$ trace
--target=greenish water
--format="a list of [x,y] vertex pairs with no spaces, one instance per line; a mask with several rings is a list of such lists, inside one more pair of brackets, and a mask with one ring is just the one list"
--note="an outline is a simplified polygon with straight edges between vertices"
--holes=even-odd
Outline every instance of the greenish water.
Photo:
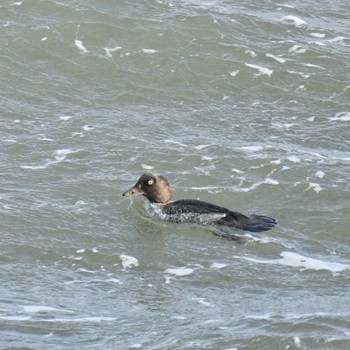
[[[349,238],[350,87],[349,78],[349,4],[338,1],[327,4],[314,1],[264,2],[192,1],[72,1],[7,1],[0,5],[1,89],[0,228],[1,232],[0,345],[2,349],[347,349],[350,345]],[[272,231],[251,235],[243,245],[217,237],[204,229],[155,221],[147,216],[142,197],[129,202],[120,195],[146,170],[158,171],[169,179],[176,198],[198,198],[245,213],[265,214],[276,218],[280,224]]]

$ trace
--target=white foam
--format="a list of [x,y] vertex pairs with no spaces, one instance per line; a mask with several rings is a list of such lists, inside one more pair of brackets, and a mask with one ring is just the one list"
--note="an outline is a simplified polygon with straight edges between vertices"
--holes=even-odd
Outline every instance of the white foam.
[[279,3],[276,5],[287,8],[291,8],[294,9],[295,7],[295,6],[288,4]]
[[54,161],[49,161],[45,163],[40,165],[22,165],[19,167],[23,169],[38,170],[44,169],[46,168],[52,164],[58,163]]
[[280,183],[276,180],[271,178],[267,178],[263,181],[257,182],[253,184],[249,187],[238,188],[237,191],[244,192],[248,192],[254,190],[260,186],[266,184],[273,185],[277,185]]
[[175,315],[176,316],[171,316],[170,319],[180,320],[184,320],[187,318],[185,316]]
[[295,344],[297,348],[300,348],[301,344],[301,341],[299,337],[295,336],[293,339]]
[[[300,76],[306,79],[307,78],[311,77],[310,76],[309,74],[305,74],[305,73],[292,70],[287,70],[287,72],[291,74],[295,74]],[[299,89],[304,89],[304,88],[302,85],[297,88]],[[304,52],[307,50],[302,51]]]
[[149,165],[144,163],[143,164],[142,162],[141,167],[146,170],[150,170],[154,169],[154,166]]
[[154,54],[158,52],[159,51],[152,49],[148,49],[144,48],[140,51],[143,53],[148,54]]
[[332,117],[327,118],[331,121],[350,121],[350,112],[345,112],[347,113],[339,113],[337,114],[333,117]]
[[213,145],[211,144],[205,144],[201,145],[195,146],[196,149],[200,150],[211,147]]
[[245,52],[245,54],[249,54],[252,58],[256,57],[257,55],[253,50],[249,49],[248,48]]
[[336,36],[338,37],[334,37],[334,38],[329,40],[329,42],[338,42],[342,41],[346,39],[346,37],[342,36]]
[[339,263],[333,262],[328,262],[307,257],[296,253],[286,251],[279,254],[283,257],[280,259],[263,260],[252,258],[244,257],[244,259],[250,261],[263,264],[269,264],[286,266],[291,267],[299,268],[307,270],[327,270],[333,273],[340,272],[350,268],[350,265],[346,264]]
[[28,313],[36,313],[52,311],[63,311],[56,308],[46,306],[38,305],[27,305],[23,307],[23,310]]
[[27,321],[32,319],[32,317],[30,316],[0,316],[1,321],[2,320],[9,321]]
[[323,171],[319,170],[317,172],[316,170],[315,176],[319,178],[323,178],[325,175],[325,173]]
[[243,146],[238,148],[244,151],[253,152],[259,152],[263,150],[264,150],[265,147],[260,145],[253,145],[255,146],[251,145],[253,146]]
[[278,165],[281,164],[281,160],[279,159],[278,159],[271,161],[270,164],[274,164]]
[[[85,269],[87,268],[78,268],[78,271],[81,272],[85,273],[94,274],[96,273],[96,271]],[[75,251],[78,253],[79,253],[79,251]]]
[[12,139],[4,139],[3,142],[14,144],[18,143],[17,142],[16,140]]
[[93,323],[108,322],[112,322],[117,320],[117,318],[111,317],[102,317],[96,316],[98,317],[90,317],[72,318],[59,318],[45,319],[45,322],[54,322],[71,323],[75,322],[76,323]]
[[76,39],[75,38],[74,43],[78,49],[82,51],[84,53],[88,53],[88,51],[84,45],[83,44],[81,40]]
[[214,186],[204,186],[200,187],[192,186],[190,187],[192,190],[201,191],[205,191],[212,192],[210,191],[219,192],[218,187]]
[[315,32],[311,33],[308,35],[318,38],[325,38],[326,34],[322,33],[318,33]]
[[291,15],[287,15],[287,16],[282,17],[282,20],[288,22],[292,22],[296,27],[300,26],[308,24],[303,20],[300,18],[296,16]]
[[40,135],[42,136],[38,137],[38,140],[43,141],[47,141],[52,142],[53,140],[53,139],[48,138],[44,135]]
[[230,72],[229,71],[230,76],[235,77],[239,72],[239,70],[234,70]]
[[78,152],[80,150],[64,149],[59,149],[61,150],[56,150],[53,155],[54,155],[55,159],[59,162],[64,161],[62,160],[66,159],[67,155]]
[[82,130],[87,131],[93,130],[95,128],[89,125],[84,125],[82,128]]
[[318,193],[324,189],[317,183],[309,183],[309,187],[308,188],[304,190],[304,192],[309,190],[312,189],[317,193]]
[[81,132],[74,132],[70,135],[72,135],[72,137],[81,136],[79,137],[84,137],[84,134]]
[[187,145],[176,140],[172,139],[167,139],[165,140],[164,141],[164,142],[169,143],[183,147],[187,147]]
[[265,314],[260,314],[246,315],[245,317],[246,319],[261,320],[270,320],[273,315],[272,313],[267,313]]
[[185,267],[179,267],[175,268],[169,268],[164,271],[165,273],[174,275],[179,276],[186,276],[191,274],[195,271],[194,270],[193,268]]
[[107,58],[108,57],[112,57],[112,53],[118,50],[122,49],[122,47],[118,46],[111,48],[106,48],[108,47],[104,48],[104,49],[106,53]]
[[231,171],[236,173],[238,174],[242,174],[245,172],[239,169],[234,168],[232,169],[231,170]]
[[299,53],[305,53],[306,51],[306,49],[301,47],[302,46],[296,45],[294,45],[288,50],[291,54],[292,52]]
[[272,58],[278,62],[281,63],[286,63],[286,60],[285,59],[274,55],[269,53],[268,54],[267,52],[266,57]]
[[262,183],[273,185],[278,185],[279,183],[280,182],[276,180],[271,178],[266,178],[264,182]]
[[126,268],[130,268],[139,266],[139,263],[137,258],[123,254],[122,255],[121,253],[120,258],[122,262],[123,269],[126,270]]
[[[92,284],[101,283],[106,284],[104,283],[109,283],[124,284],[119,279],[115,278],[111,278],[107,279],[100,279],[84,280],[74,280],[63,283],[67,285],[79,284],[83,284],[92,283]],[[96,272],[94,271],[90,271],[79,268],[78,271],[84,272],[88,272],[93,274]]]
[[78,261],[82,260],[82,257],[69,256],[68,259],[70,259]]
[[88,204],[86,202],[82,200],[79,200],[73,205],[78,206],[84,206]]
[[215,307],[215,304],[211,303],[207,301],[203,298],[197,298],[196,300],[202,305],[208,307]]
[[203,325],[210,325],[215,324],[213,325],[220,324],[221,324],[225,321],[218,319],[209,319],[202,322]]
[[216,159],[216,157],[206,156],[202,156],[201,159],[204,160],[211,162],[212,160]]
[[215,262],[211,264],[211,268],[219,269],[227,267],[227,264],[223,263]]
[[295,156],[291,156],[287,158],[290,162],[296,163],[300,163],[301,161],[301,159]]
[[109,282],[118,284],[122,284],[124,283],[119,280],[120,279],[114,278],[110,278],[108,279],[100,281],[102,282],[106,282],[110,283]]
[[305,67],[318,68],[322,68],[320,69],[324,68],[322,66],[309,63],[303,63],[302,65]]
[[271,76],[273,72],[273,70],[271,70],[265,67],[258,65],[245,63],[246,66],[257,70],[258,72],[259,73],[255,74],[256,76],[265,75]]
[[29,169],[33,170],[44,169],[50,166],[51,165],[59,163],[66,159],[67,155],[78,152],[81,150],[63,149],[59,149],[61,150],[56,150],[53,154],[55,160],[49,160],[42,164],[36,165],[26,164],[28,165],[21,165],[20,168],[25,169]]

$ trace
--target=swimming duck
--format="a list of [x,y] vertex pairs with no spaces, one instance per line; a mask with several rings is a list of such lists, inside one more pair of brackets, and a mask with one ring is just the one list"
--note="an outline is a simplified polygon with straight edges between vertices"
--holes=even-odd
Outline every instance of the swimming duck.
[[[145,196],[150,202],[154,210],[154,216],[162,220],[177,223],[190,223],[214,226],[222,226],[231,227],[253,232],[265,231],[274,227],[277,223],[276,219],[263,215],[253,215],[247,216],[242,214],[214,204],[198,200],[190,199],[184,199],[171,201],[173,192],[166,178],[156,173],[147,172],[143,174],[132,188],[122,194],[126,197]],[[219,235],[234,239],[238,238],[221,230]]]

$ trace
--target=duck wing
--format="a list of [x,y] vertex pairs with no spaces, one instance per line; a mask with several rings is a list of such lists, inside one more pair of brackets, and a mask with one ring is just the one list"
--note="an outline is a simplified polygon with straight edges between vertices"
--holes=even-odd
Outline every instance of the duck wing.
[[197,200],[180,200],[171,202],[164,206],[163,211],[168,217],[169,221],[178,222],[189,222],[194,223],[209,224],[214,223],[226,216],[225,208],[222,208],[213,204]]
[[171,202],[164,206],[162,212],[167,215],[167,220],[173,222],[179,222],[196,223],[208,225],[212,225],[214,224],[234,227],[249,231],[256,232],[268,230],[275,226],[277,222],[275,219],[261,215],[255,215],[247,216],[238,212],[234,212],[226,208],[210,203],[198,200],[185,199]]

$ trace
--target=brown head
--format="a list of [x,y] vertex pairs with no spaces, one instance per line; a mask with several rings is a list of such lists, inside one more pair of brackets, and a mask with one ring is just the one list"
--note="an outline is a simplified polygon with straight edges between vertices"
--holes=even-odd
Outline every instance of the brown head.
[[166,178],[158,174],[147,172],[149,173],[144,173],[133,187],[127,191],[123,193],[123,196],[128,197],[132,197],[142,195],[146,197],[151,203],[160,203],[164,204],[168,203],[171,199],[172,195],[172,191],[168,182]]

